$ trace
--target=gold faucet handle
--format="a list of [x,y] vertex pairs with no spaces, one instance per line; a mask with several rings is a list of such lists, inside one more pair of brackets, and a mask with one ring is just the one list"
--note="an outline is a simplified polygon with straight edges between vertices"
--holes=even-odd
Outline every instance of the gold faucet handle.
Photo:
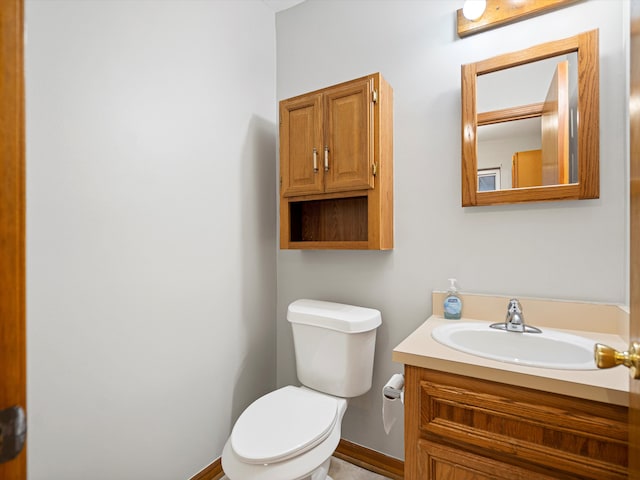
[[594,348],[594,359],[597,367],[601,369],[611,368],[619,365],[623,365],[629,368],[631,378],[636,379],[640,379],[640,344],[636,342],[632,342],[627,352],[620,352],[609,346],[597,343]]

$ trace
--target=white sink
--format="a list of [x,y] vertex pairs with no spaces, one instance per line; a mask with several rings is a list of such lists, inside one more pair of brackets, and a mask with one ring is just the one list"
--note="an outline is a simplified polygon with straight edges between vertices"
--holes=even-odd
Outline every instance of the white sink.
[[510,363],[535,367],[555,369],[586,370],[597,369],[594,359],[594,346],[596,342],[581,336],[569,334],[544,328],[542,333],[520,333],[494,329],[489,327],[489,323],[473,322],[456,322],[435,327],[431,335],[439,343],[463,352],[490,359]]

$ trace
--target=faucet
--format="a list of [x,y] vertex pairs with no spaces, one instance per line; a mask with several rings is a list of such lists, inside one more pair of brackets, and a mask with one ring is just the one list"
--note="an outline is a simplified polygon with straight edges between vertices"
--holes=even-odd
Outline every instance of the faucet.
[[494,323],[490,325],[491,328],[502,329],[510,332],[525,333],[543,333],[540,329],[525,324],[524,315],[519,301],[514,298],[509,301],[505,322]]
[[524,332],[525,328],[524,315],[523,316],[521,305],[517,299],[511,299],[507,309],[507,313],[505,321],[506,329],[509,331]]

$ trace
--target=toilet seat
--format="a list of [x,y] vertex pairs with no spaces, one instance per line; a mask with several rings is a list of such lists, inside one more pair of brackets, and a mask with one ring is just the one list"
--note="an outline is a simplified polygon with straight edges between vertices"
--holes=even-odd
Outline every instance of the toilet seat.
[[299,455],[313,448],[325,440],[333,430],[339,415],[339,399],[304,388],[287,386],[265,395],[254,402],[241,414],[234,427],[230,439],[231,447],[236,455],[244,462],[252,464],[268,464],[282,461]]

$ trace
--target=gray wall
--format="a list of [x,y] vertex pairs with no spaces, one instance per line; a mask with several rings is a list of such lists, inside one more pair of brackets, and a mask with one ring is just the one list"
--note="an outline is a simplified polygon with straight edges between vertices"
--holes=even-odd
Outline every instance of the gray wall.
[[275,386],[276,214],[275,35],[275,14],[260,1],[27,0],[26,91],[27,115],[27,231],[29,474],[31,480],[187,479],[220,456],[234,420],[248,404]]
[[[395,91],[395,249],[390,252],[338,251],[278,251],[277,354],[277,384],[296,383],[291,332],[285,319],[287,303],[302,297],[339,301],[381,309],[384,323],[379,330],[373,388],[369,394],[351,401],[344,420],[342,437],[394,456],[403,457],[402,428],[396,428],[386,437],[382,428],[380,390],[390,375],[403,369],[391,361],[391,350],[431,314],[430,291],[446,288],[448,277],[456,277],[463,291],[625,303],[627,296],[627,222],[626,218],[627,178],[625,114],[626,69],[623,19],[627,5],[622,1],[592,0],[461,40],[455,34],[455,10],[462,7],[462,0],[400,1],[310,0],[277,15],[277,96],[279,100],[380,70]],[[601,180],[600,199],[595,200],[492,207],[460,208],[460,65],[596,28],[600,29]]]

